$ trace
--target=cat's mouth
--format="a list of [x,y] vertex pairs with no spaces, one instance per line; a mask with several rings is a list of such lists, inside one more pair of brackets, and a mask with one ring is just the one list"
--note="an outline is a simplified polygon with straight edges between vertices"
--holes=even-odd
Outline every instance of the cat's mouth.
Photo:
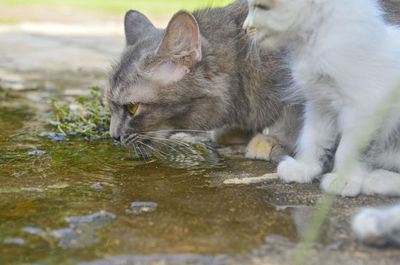
[[247,26],[245,30],[245,32],[248,36],[253,37],[255,37],[257,32],[257,30],[255,26]]

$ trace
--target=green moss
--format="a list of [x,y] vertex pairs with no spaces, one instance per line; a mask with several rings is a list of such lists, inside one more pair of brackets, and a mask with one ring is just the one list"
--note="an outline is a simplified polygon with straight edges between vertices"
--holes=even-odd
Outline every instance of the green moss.
[[74,101],[81,107],[77,112],[73,110],[70,105],[59,105],[56,100],[52,99],[52,105],[55,111],[55,119],[49,123],[57,128],[59,132],[65,135],[73,135],[77,134],[91,138],[108,138],[108,132],[111,116],[109,111],[105,106],[102,99],[100,89],[97,87],[93,87],[91,92],[92,98],[81,97]]

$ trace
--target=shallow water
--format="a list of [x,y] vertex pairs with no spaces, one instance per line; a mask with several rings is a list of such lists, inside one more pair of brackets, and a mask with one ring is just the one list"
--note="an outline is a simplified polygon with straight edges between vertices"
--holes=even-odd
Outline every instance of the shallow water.
[[230,172],[240,165],[246,165],[246,161],[227,160],[199,168],[175,168],[156,161],[133,159],[129,151],[116,145],[111,140],[86,141],[80,138],[57,139],[39,136],[41,132],[50,130],[45,122],[50,116],[49,107],[45,104],[46,96],[42,91],[24,91],[0,95],[0,264],[71,264],[120,255],[142,255],[187,253],[209,255],[248,253],[262,245],[266,236],[277,234],[296,241],[296,232],[290,211],[279,211],[265,201],[265,192],[253,186],[222,186],[217,172]]

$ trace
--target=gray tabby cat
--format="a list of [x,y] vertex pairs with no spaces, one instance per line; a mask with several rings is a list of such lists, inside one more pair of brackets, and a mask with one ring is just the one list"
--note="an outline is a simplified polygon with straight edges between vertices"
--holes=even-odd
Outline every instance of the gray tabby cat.
[[110,78],[110,85],[106,95],[112,115],[110,135],[124,145],[145,148],[162,139],[166,139],[170,133],[179,130],[218,130],[215,139],[226,143],[224,135],[230,135],[232,131],[246,131],[254,134],[264,130],[268,135],[258,135],[248,144],[247,157],[278,161],[285,154],[292,153],[297,135],[301,109],[297,106],[289,106],[283,102],[280,91],[288,85],[288,73],[282,66],[280,54],[267,52],[256,47],[242,29],[243,22],[247,14],[247,2],[240,0],[226,7],[200,10],[193,13],[182,11],[173,16],[166,30],[157,29],[144,15],[136,11],[128,11],[125,17],[126,46],[119,63],[115,65]]

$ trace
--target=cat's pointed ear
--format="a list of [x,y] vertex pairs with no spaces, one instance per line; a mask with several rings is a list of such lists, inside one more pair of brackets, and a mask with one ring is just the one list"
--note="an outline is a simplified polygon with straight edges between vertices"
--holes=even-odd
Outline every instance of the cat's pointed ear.
[[153,24],[152,24],[148,18],[139,12],[134,10],[130,10],[126,13],[124,21],[125,30],[126,42],[127,45],[132,45],[136,43],[145,33],[149,34],[149,31],[156,29]]
[[201,52],[200,31],[196,20],[190,12],[181,11],[174,15],[168,25],[163,39],[157,53],[160,57],[164,57],[177,64],[181,67],[184,67],[186,72],[189,72],[192,67],[199,61],[200,61],[202,56]]

